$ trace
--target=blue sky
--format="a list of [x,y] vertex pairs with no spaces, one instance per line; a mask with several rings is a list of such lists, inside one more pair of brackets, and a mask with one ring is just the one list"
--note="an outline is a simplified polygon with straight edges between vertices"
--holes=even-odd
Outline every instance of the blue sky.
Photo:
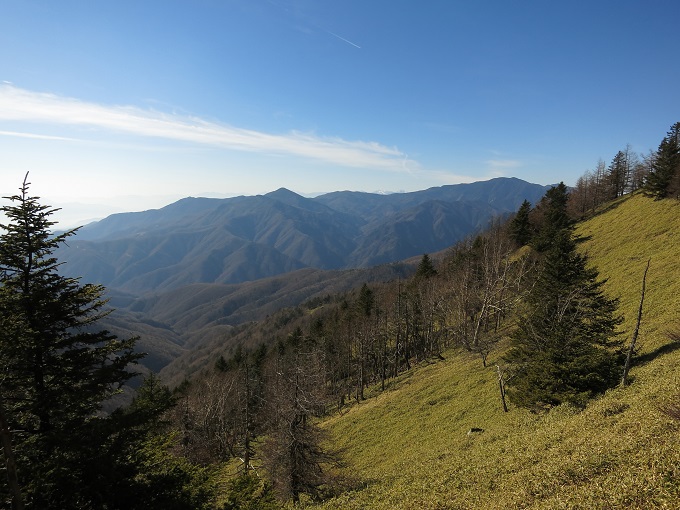
[[640,154],[656,148],[671,124],[680,120],[677,42],[680,3],[675,0],[627,1],[543,1],[267,0],[60,1],[0,0],[0,193],[13,194],[28,170],[34,193],[63,208],[63,222],[70,223],[120,210],[140,210],[162,206],[183,196],[223,196],[264,193],[283,186],[304,195],[337,190],[408,191],[512,175],[541,185],[561,181],[571,184],[601,159],[607,162],[628,143]]

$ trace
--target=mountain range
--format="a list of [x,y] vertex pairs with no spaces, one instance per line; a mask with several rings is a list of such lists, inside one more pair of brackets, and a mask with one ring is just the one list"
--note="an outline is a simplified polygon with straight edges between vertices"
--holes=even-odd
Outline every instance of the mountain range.
[[157,370],[206,339],[214,339],[241,322],[257,320],[285,306],[295,306],[309,299],[349,289],[364,282],[383,281],[405,276],[414,266],[399,262],[445,249],[489,225],[490,219],[514,213],[525,199],[536,204],[550,187],[511,178],[499,178],[475,183],[443,186],[410,193],[379,194],[343,191],[307,198],[283,188],[263,195],[219,199],[188,197],[157,210],[116,214],[83,227],[56,252],[65,275],[106,286],[115,312],[108,317],[106,326],[118,335],[140,335],[140,348],[150,353],[145,364]]
[[501,178],[469,184],[444,186],[417,192],[385,195],[344,191],[308,198],[284,189],[261,195],[222,199],[186,198],[160,209],[141,212],[116,214],[82,228],[57,254],[65,262],[65,274],[135,294],[173,289],[196,283],[238,283],[273,276],[308,267],[325,270],[374,266],[441,250],[488,225],[490,218],[515,212],[524,199],[534,203],[542,197],[548,187],[510,178]]

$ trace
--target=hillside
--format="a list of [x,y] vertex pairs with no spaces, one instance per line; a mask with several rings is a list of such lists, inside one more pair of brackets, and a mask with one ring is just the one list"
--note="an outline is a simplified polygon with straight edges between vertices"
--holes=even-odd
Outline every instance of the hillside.
[[181,380],[197,370],[213,363],[209,358],[216,351],[233,347],[232,329],[241,324],[261,320],[281,309],[298,306],[306,301],[344,292],[363,284],[386,281],[408,277],[413,273],[416,262],[404,262],[367,268],[329,271],[308,268],[254,281],[235,284],[197,283],[184,286],[176,290],[153,292],[140,296],[109,289],[107,296],[114,312],[101,320],[103,326],[122,338],[138,336],[137,349],[148,354],[140,361],[142,365],[156,372],[162,372],[168,381]]
[[[140,298],[131,306],[143,310],[142,315],[154,318],[174,330],[180,331],[185,342],[184,349],[165,365],[158,367],[164,380],[171,384],[180,382],[195,372],[214,365],[215,359],[238,344],[240,340],[233,332],[237,326],[280,314],[286,315],[305,301],[323,299],[331,295],[344,293],[367,282],[373,283],[409,277],[414,272],[414,263],[390,264],[372,268],[337,271],[326,271],[307,269],[246,284],[224,285],[214,285],[198,284],[184,288],[181,298],[175,292]],[[246,347],[256,347],[251,344],[246,343]]]
[[[640,296],[641,277],[647,260],[651,258],[640,344],[629,387],[612,389],[582,411],[563,405],[542,416],[514,407],[504,414],[499,399],[495,365],[503,350],[493,352],[485,369],[478,358],[454,352],[445,353],[446,360],[403,374],[388,390],[323,423],[332,438],[331,445],[342,451],[346,464],[344,471],[354,475],[356,489],[312,508],[337,509],[388,509],[641,508],[678,508],[680,499],[680,426],[658,410],[680,393],[680,349],[665,336],[669,330],[680,330],[680,202],[653,201],[636,194],[611,205],[608,210],[580,225],[578,232],[589,239],[582,246],[607,282],[606,288],[610,295],[620,297],[620,310],[626,317],[621,331],[627,340],[633,328]],[[472,426],[485,430],[468,436],[467,432]]]

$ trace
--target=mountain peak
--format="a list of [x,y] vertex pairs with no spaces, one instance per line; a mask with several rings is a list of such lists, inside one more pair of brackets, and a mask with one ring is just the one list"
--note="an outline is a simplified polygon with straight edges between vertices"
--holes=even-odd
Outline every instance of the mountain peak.
[[305,198],[300,195],[283,187],[276,190],[265,194],[264,196],[277,199]]
[[318,211],[323,207],[312,200],[287,189],[282,187],[274,191],[265,194],[264,197],[290,206],[310,210]]

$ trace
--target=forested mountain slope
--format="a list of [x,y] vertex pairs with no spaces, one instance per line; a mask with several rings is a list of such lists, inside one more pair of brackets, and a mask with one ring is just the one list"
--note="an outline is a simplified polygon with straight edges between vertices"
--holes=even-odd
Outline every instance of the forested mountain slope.
[[386,195],[343,192],[333,193],[310,199],[282,189],[263,195],[222,199],[186,198],[161,209],[135,213],[117,214],[82,228],[72,240],[58,251],[58,258],[66,263],[61,270],[67,275],[82,277],[84,281],[96,281],[108,287],[139,295],[151,291],[171,290],[198,283],[230,284],[261,279],[304,268],[335,269],[372,266],[441,250],[486,227],[490,219],[514,212],[525,199],[535,204],[543,195],[547,187],[515,179],[500,178],[477,183],[446,186],[417,192]]
[[[181,380],[198,369],[213,365],[215,352],[220,352],[234,347],[235,343],[231,336],[232,329],[246,323],[262,320],[282,309],[296,307],[309,300],[320,300],[330,295],[345,292],[367,282],[371,283],[409,277],[414,271],[413,264],[403,263],[362,269],[325,271],[308,268],[278,276],[240,284],[223,285],[213,284],[196,284],[183,287],[180,292],[176,291],[147,295],[137,299],[117,311],[112,317],[122,316],[130,324],[137,323],[129,332],[146,335],[152,325],[156,334],[150,338],[145,337],[140,340],[154,362],[150,365],[155,371],[163,370],[168,379],[177,378]],[[181,339],[181,349],[176,348],[173,338]],[[169,344],[160,335],[168,333]],[[148,365],[146,358],[142,363]]]
[[121,338],[141,336],[137,344],[139,351],[147,353],[141,364],[157,372],[170,365],[165,371],[170,379],[182,380],[195,370],[215,362],[206,359],[212,352],[232,348],[231,332],[233,328],[245,323],[261,320],[283,308],[296,307],[308,300],[317,300],[333,294],[345,292],[366,282],[373,283],[409,277],[415,269],[415,263],[387,264],[370,268],[331,271],[308,268],[250,282],[234,284],[197,283],[166,291],[150,292],[140,297],[112,290],[107,293],[114,313],[102,320],[102,324]]
[[[620,312],[626,317],[620,331],[627,341],[635,325],[644,268],[651,258],[639,343],[628,387],[610,389],[605,395],[590,402],[583,411],[567,404],[542,415],[511,406],[509,412],[503,412],[499,395],[496,364],[502,364],[503,348],[492,352],[485,369],[478,358],[455,351],[444,353],[446,361],[428,364],[401,376],[389,389],[323,422],[331,438],[329,446],[342,450],[347,471],[356,477],[355,489],[313,508],[338,509],[432,509],[677,508],[680,500],[680,426],[660,410],[679,399],[680,344],[671,342],[668,332],[680,332],[680,203],[672,200],[655,201],[636,194],[609,205],[608,210],[579,225],[577,232],[586,238],[581,247],[606,280],[606,293],[620,299]],[[484,431],[467,434],[472,427]]]
[[158,210],[116,214],[82,228],[68,243],[57,250],[63,274],[106,285],[115,313],[104,324],[121,337],[140,336],[138,347],[148,354],[143,363],[157,372],[180,356],[198,357],[191,349],[205,349],[223,339],[236,324],[260,319],[282,307],[297,306],[305,300],[350,289],[358,284],[399,278],[409,274],[410,266],[389,263],[447,248],[457,241],[486,228],[490,219],[514,212],[525,198],[537,203],[547,187],[512,178],[502,178],[469,184],[445,186],[412,193],[379,194],[340,192],[309,199],[282,188],[265,195],[225,199],[185,198]]

